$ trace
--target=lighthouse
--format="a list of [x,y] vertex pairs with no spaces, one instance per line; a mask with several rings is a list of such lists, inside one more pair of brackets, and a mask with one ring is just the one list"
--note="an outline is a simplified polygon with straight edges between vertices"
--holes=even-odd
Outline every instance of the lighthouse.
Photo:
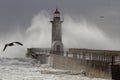
[[61,20],[60,13],[61,12],[57,10],[59,9],[56,9],[53,15],[54,15],[51,21],[50,21],[52,24],[52,36],[51,49],[51,53],[54,54],[62,55],[63,53],[63,49],[62,36],[62,29],[61,25],[63,22],[63,20]]

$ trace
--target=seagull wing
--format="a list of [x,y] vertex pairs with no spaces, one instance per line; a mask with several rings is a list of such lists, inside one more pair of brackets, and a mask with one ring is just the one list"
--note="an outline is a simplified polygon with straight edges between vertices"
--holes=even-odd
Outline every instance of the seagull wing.
[[22,46],[23,46],[23,44],[19,42],[12,42],[18,44]]
[[8,45],[7,46],[7,43],[4,47],[3,51],[3,53]]

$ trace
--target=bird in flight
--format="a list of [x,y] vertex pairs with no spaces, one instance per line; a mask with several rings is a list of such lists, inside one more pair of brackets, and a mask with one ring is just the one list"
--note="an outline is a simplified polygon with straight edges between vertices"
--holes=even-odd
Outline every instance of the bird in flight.
[[17,44],[23,46],[23,44],[19,42],[13,42],[5,44],[3,51],[4,52],[7,47],[10,46],[14,46],[14,44]]
[[104,18],[104,16],[100,16],[100,18]]

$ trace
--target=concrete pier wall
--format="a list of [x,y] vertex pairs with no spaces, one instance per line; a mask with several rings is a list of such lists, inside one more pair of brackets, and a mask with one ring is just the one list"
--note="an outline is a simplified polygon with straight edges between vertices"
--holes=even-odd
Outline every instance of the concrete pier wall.
[[73,58],[61,56],[59,55],[51,54],[50,57],[50,61],[53,68],[62,69],[66,70],[81,71],[85,71],[86,75],[92,77],[99,77],[106,78],[110,78],[110,69],[109,71],[110,68],[109,63],[100,61],[93,61],[95,60],[92,61],[88,60],[84,60]]

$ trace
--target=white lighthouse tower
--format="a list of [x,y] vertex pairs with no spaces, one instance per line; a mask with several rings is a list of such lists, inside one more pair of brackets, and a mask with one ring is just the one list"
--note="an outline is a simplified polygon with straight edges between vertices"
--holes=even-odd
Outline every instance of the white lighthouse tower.
[[63,51],[63,47],[62,38],[62,32],[61,25],[63,21],[61,20],[60,13],[57,8],[55,12],[54,11],[54,16],[52,20],[50,21],[52,24],[52,40],[51,49],[51,53],[55,54],[62,55]]

